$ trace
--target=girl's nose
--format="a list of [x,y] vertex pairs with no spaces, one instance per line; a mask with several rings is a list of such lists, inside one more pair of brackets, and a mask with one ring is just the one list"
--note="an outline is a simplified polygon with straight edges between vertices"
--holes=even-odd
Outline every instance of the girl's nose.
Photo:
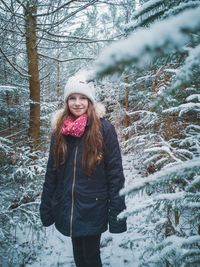
[[75,103],[77,105],[81,104],[80,103],[80,99],[78,98],[76,98]]

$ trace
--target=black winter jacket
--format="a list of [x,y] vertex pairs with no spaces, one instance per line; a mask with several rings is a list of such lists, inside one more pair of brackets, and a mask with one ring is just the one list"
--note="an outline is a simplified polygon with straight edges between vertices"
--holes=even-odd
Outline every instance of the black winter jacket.
[[124,178],[122,164],[121,155],[116,133],[114,127],[105,119],[101,119],[103,137],[104,151],[103,160],[97,164],[96,168],[91,176],[87,176],[84,171],[81,164],[82,157],[84,136],[80,138],[68,136],[65,136],[68,148],[67,155],[67,160],[56,170],[53,166],[53,137],[52,137],[49,156],[41,200],[40,211],[41,220],[44,226],[49,226],[54,223],[57,229],[64,235],[76,237],[100,234],[107,230],[108,224],[110,233],[120,233],[126,231],[126,219],[118,220],[117,216],[121,211],[125,209],[125,204],[124,197],[119,196],[119,192],[124,184]]

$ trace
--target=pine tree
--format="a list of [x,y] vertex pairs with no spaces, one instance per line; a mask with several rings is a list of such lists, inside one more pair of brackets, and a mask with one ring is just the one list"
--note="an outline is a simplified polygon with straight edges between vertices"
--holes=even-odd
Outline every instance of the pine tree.
[[133,183],[123,190],[122,194],[135,197],[134,204],[123,214],[127,216],[141,215],[141,225],[137,225],[138,231],[143,233],[143,249],[140,260],[140,266],[200,266],[200,239],[199,234],[200,216],[199,212],[200,164],[200,152],[199,117],[200,112],[199,93],[200,61],[199,53],[200,37],[199,1],[145,1],[139,10],[135,11],[132,15],[133,22],[128,24],[125,28],[127,34],[126,38],[112,45],[103,51],[96,62],[95,76],[98,77],[116,72],[121,73],[125,70],[134,78],[130,87],[133,97],[131,106],[136,106],[128,113],[131,117],[131,124],[126,130],[131,134],[125,144],[127,149],[133,151],[139,148],[143,151],[137,162],[142,165],[143,177],[133,179]]

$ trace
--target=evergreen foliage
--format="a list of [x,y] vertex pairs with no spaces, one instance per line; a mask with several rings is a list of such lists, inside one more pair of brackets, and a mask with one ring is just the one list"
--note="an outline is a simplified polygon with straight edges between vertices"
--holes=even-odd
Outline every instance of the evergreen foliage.
[[124,141],[125,152],[131,151],[139,158],[134,165],[144,177],[133,177],[133,181],[121,193],[127,195],[128,199],[132,197],[135,201],[121,216],[131,217],[133,222],[138,215],[142,220],[140,225],[135,225],[139,233],[143,233],[143,237],[138,241],[133,238],[132,243],[133,249],[138,242],[142,249],[140,260],[140,266],[158,267],[181,266],[200,266],[200,248],[199,244],[200,224],[199,207],[200,143],[199,120],[200,116],[199,95],[199,82],[200,72],[199,65],[200,23],[199,19],[200,5],[199,1],[167,1],[151,0],[145,2],[139,9],[132,14],[132,21],[126,25],[125,30],[127,37],[105,49],[96,61],[95,77],[101,77],[108,74],[125,72],[129,78],[129,109],[130,125],[123,130],[130,135],[128,140]]

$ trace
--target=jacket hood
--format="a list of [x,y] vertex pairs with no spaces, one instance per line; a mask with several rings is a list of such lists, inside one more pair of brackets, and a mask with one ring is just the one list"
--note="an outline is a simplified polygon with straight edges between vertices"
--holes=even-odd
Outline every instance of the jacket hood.
[[[60,109],[54,112],[52,116],[51,123],[51,127],[53,131],[54,129],[55,131],[56,127],[57,122],[62,115],[64,111],[64,108]],[[97,115],[99,118],[103,118],[105,116],[106,112],[105,106],[101,103],[97,102],[98,103],[94,103],[94,105],[95,111]]]

